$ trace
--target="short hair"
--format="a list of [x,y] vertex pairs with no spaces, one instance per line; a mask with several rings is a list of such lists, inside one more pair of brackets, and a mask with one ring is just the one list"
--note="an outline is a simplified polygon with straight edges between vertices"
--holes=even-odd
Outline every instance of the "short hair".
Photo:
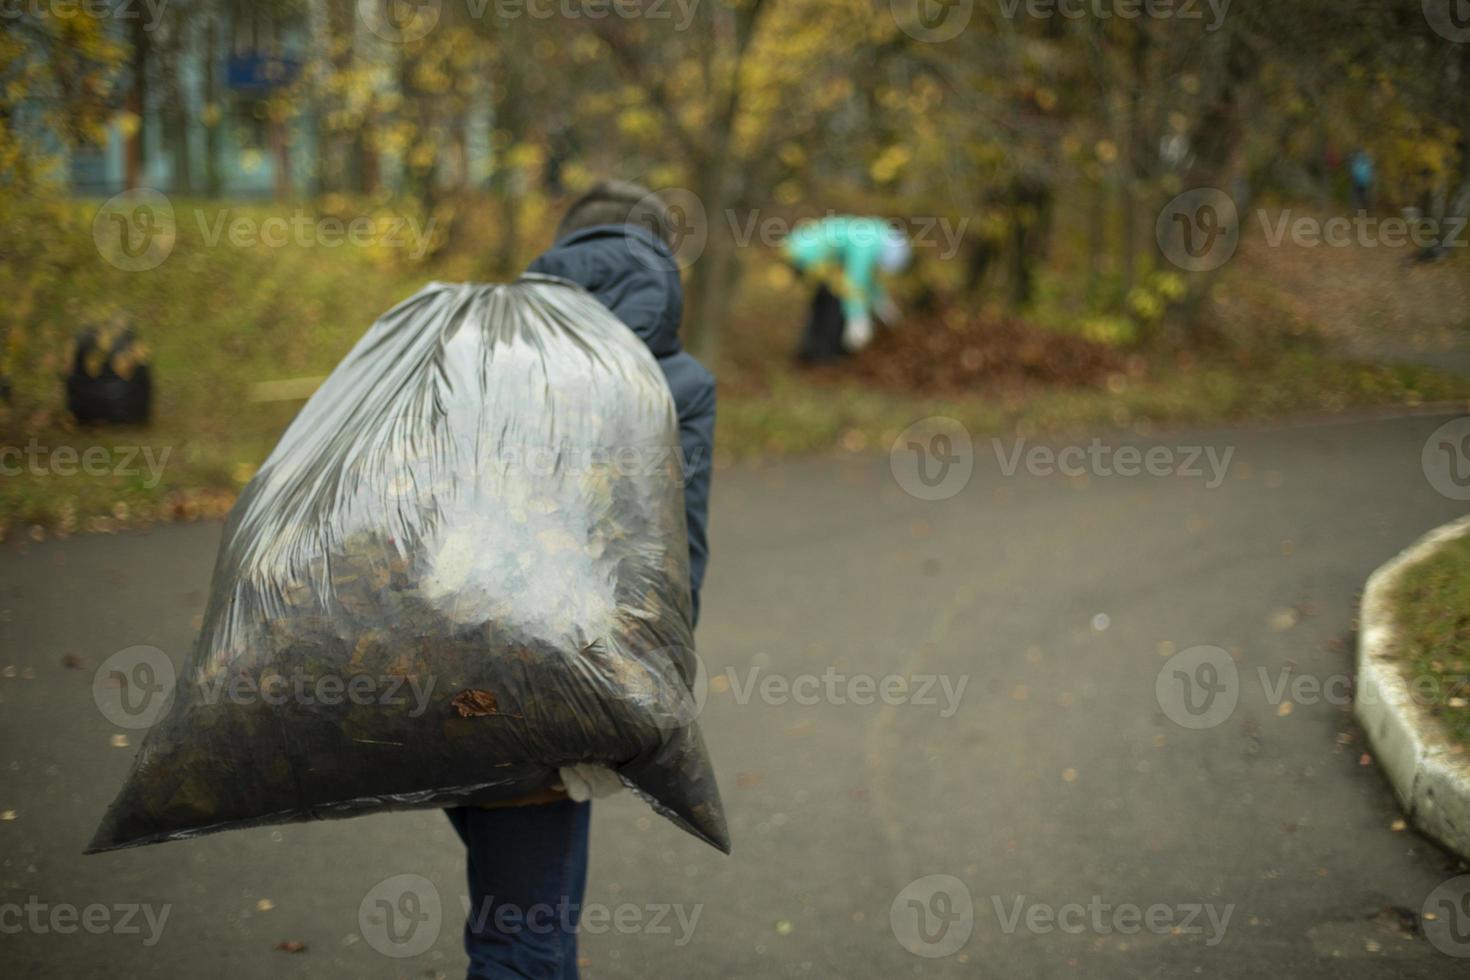
[[581,229],[601,225],[630,224],[645,228],[672,250],[672,226],[668,208],[655,192],[643,185],[631,181],[605,180],[596,184],[571,205],[559,224],[556,235],[558,241]]

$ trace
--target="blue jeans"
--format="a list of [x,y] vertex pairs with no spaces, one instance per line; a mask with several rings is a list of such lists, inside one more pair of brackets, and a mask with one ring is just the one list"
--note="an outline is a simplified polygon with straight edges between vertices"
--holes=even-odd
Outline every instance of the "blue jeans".
[[463,807],[445,811],[467,848],[468,883],[471,905],[463,938],[469,958],[468,980],[577,980],[576,936],[587,876],[590,804],[565,801],[550,804],[490,809]]

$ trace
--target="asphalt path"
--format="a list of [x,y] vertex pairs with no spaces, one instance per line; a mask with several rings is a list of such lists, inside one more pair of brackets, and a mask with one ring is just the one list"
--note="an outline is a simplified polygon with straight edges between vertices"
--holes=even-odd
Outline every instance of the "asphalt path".
[[[1470,909],[1458,943],[1424,937],[1418,920],[1435,889],[1460,873],[1452,859],[1399,822],[1401,815],[1350,714],[1355,605],[1366,575],[1422,533],[1467,511],[1425,476],[1423,446],[1446,416],[1314,420],[1271,427],[1034,440],[976,438],[970,480],[944,499],[912,480],[908,462],[875,455],[734,466],[716,475],[711,567],[699,640],[709,691],[701,718],[720,773],[735,845],[729,858],[685,835],[627,794],[596,803],[582,973],[586,978],[989,977],[1464,977],[1470,952]],[[463,852],[442,814],[425,811],[250,830],[91,857],[80,854],[141,740],[97,709],[92,674],[112,653],[152,644],[182,665],[202,613],[220,528],[198,525],[0,548],[0,974],[7,977],[372,978],[462,976]],[[1130,445],[1167,475],[1131,474]]]

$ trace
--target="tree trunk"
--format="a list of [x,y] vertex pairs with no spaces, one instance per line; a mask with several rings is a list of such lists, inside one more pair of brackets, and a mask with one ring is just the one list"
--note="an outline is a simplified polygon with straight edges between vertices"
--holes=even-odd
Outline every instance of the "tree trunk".
[[216,73],[217,51],[216,21],[212,17],[205,20],[203,48],[204,46],[204,100],[206,107],[205,120],[205,174],[206,192],[211,197],[217,197],[221,194],[222,182],[220,165],[222,112],[220,105]]
[[147,76],[148,63],[150,59],[151,35],[145,28],[145,20],[141,17],[131,20],[132,68],[131,90],[127,100],[128,109],[135,116],[135,128],[126,141],[125,156],[125,187],[129,190],[139,187],[145,173],[147,160],[146,150]]
[[737,270],[734,243],[727,233],[712,234],[703,259],[708,265],[699,304],[695,308],[696,316],[686,331],[691,350],[702,359],[710,363],[719,356],[719,341],[727,320]]
[[700,167],[697,197],[705,212],[704,219],[706,234],[703,251],[689,266],[685,327],[686,346],[703,360],[713,360],[718,354],[719,338],[727,318],[735,271],[735,245],[726,215],[729,208],[729,173],[728,154],[722,151],[726,141],[720,140],[719,147],[706,166]]
[[1121,110],[1116,132],[1118,141],[1117,178],[1117,193],[1119,217],[1119,249],[1121,257],[1122,294],[1126,296],[1135,286],[1137,248],[1135,212],[1137,207],[1133,161],[1135,151],[1133,109],[1129,107]]
[[380,178],[379,162],[375,145],[376,127],[372,114],[367,114],[354,140],[354,156],[356,163],[356,185],[359,192],[365,195],[374,195],[378,189]]
[[501,227],[497,251],[496,274],[505,277],[509,277],[519,270],[515,268],[519,242],[519,203],[517,197],[502,180],[501,192],[498,196],[501,216]]
[[[1252,178],[1246,158],[1244,120],[1252,117],[1247,106],[1247,80],[1256,77],[1256,58],[1250,47],[1233,34],[1222,65],[1224,80],[1216,100],[1203,115],[1195,130],[1196,161],[1185,177],[1184,186],[1235,189],[1241,176]],[[1188,291],[1183,301],[1168,312],[1155,333],[1180,335],[1194,324],[1221,269],[1192,274],[1188,280]],[[1242,210],[1247,202],[1239,201],[1236,206]]]
[[192,156],[190,150],[190,118],[187,105],[177,71],[171,71],[168,84],[170,107],[170,124],[168,128],[173,142],[174,181],[173,190],[187,196],[193,192],[192,171]]
[[285,124],[273,110],[267,123],[269,144],[274,164],[274,196],[277,201],[285,201],[291,196],[290,153]]
[[1107,195],[1105,183],[1100,179],[1091,184],[1091,197],[1088,215],[1088,260],[1086,280],[1086,301],[1091,306],[1097,302],[1099,294],[1099,281],[1106,248],[1106,229]]

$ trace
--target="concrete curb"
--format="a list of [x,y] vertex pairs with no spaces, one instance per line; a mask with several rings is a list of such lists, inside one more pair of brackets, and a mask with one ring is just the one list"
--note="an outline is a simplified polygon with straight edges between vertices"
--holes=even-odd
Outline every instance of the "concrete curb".
[[1370,575],[1362,598],[1359,635],[1356,716],[1365,728],[1378,760],[1400,801],[1416,827],[1462,857],[1470,858],[1470,754],[1452,745],[1438,720],[1412,697],[1414,679],[1407,667],[1394,656],[1397,641],[1388,594],[1406,568],[1426,558],[1446,542],[1470,532],[1470,516],[1433,530]]

